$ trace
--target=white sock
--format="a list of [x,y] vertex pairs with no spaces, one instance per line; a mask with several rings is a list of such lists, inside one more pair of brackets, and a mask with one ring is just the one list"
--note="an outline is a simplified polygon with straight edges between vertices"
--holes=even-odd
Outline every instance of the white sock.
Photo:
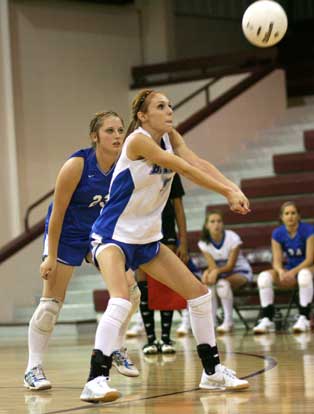
[[36,331],[35,331],[33,327],[29,326],[28,333],[28,345],[29,351],[28,364],[26,370],[26,372],[38,365],[42,365],[45,352],[47,351],[49,340],[51,336],[52,332],[50,334],[44,335]]
[[102,351],[104,355],[110,356],[114,350],[120,349],[119,340],[119,335],[121,327],[127,319],[132,306],[131,302],[127,300],[120,298],[111,298],[108,303],[107,309],[103,315],[100,320],[96,331],[95,340],[95,344],[94,348]]
[[201,344],[208,344],[212,347],[216,345],[214,326],[212,315],[211,292],[210,292],[197,298],[188,300],[188,303],[190,314],[191,325],[194,336],[198,345]]
[[313,288],[313,276],[311,272],[307,269],[302,269],[298,274],[299,296],[299,300],[300,304],[302,307],[306,307],[312,302],[314,289]]
[[259,290],[260,301],[261,303],[262,308],[264,308],[274,303],[274,295],[272,277],[271,273],[267,271],[264,271],[259,274],[257,282]]
[[42,297],[30,321],[28,331],[28,344],[29,356],[26,371],[28,371],[38,365],[42,365],[45,352],[47,351],[49,340],[51,336],[63,303],[57,299]]
[[224,279],[220,279],[218,282],[216,287],[217,293],[221,301],[224,313],[224,322],[230,324],[234,323],[233,322],[233,316],[232,318],[233,310],[233,294],[230,283],[228,280]]

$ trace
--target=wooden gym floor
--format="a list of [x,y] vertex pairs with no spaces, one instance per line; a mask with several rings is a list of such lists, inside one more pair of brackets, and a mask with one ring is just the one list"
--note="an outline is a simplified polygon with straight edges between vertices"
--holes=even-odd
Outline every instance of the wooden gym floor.
[[237,370],[239,376],[250,380],[250,390],[239,392],[207,392],[198,389],[201,370],[200,364],[194,348],[194,341],[191,336],[177,340],[177,355],[142,357],[141,347],[144,343],[144,338],[128,340],[127,345],[132,358],[141,372],[140,377],[134,378],[123,377],[112,368],[112,384],[122,392],[122,398],[112,403],[93,405],[79,401],[79,396],[87,375],[93,332],[77,337],[53,337],[45,365],[46,376],[52,381],[53,386],[51,390],[36,392],[23,389],[22,382],[27,356],[26,339],[25,335],[8,337],[2,334],[0,329],[0,414],[56,414],[67,413],[100,414],[104,413],[155,414],[228,414],[251,413],[314,414],[314,355],[313,332],[296,336],[288,333],[272,334],[258,337],[239,331],[231,335],[217,338],[223,362],[230,367]]

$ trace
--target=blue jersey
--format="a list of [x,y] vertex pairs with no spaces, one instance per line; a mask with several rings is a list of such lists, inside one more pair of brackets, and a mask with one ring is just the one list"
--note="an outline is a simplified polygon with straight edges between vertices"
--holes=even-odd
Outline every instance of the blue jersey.
[[[65,215],[59,242],[58,259],[67,264],[79,265],[82,260],[89,250],[89,236],[92,225],[99,215],[106,202],[108,195],[111,180],[114,169],[114,164],[107,173],[102,172],[97,163],[96,154],[94,148],[80,149],[69,157],[80,157],[84,158],[84,166],[81,178],[73,194]],[[47,240],[48,227],[53,205],[52,202],[48,209],[45,225],[45,239]],[[74,249],[80,251],[78,260],[73,260],[74,253]],[[64,259],[65,246],[69,247],[68,252]],[[44,254],[48,254],[46,245]]]
[[289,270],[299,265],[303,261],[305,260],[306,254],[306,243],[308,238],[314,234],[314,228],[311,224],[307,223],[300,222],[295,236],[292,238],[289,234],[284,224],[274,230],[272,234],[272,238],[280,244],[284,253],[286,254],[287,258],[287,262],[285,268]]

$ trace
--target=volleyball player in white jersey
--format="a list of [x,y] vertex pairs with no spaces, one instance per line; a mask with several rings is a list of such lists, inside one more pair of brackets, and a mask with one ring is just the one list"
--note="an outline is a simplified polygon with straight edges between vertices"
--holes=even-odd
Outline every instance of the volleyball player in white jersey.
[[240,249],[242,242],[239,236],[233,230],[224,230],[223,216],[220,211],[214,210],[207,213],[202,231],[201,239],[198,243],[198,246],[202,252],[207,262],[208,268],[203,272],[202,281],[214,290],[213,294],[215,294],[215,288],[222,305],[224,313],[224,320],[222,324],[217,327],[217,332],[224,334],[230,332],[233,327],[233,320],[232,316],[233,310],[233,290],[242,286],[253,279],[252,270],[248,262],[241,252]]
[[135,269],[139,267],[154,278],[163,283],[178,293],[188,301],[191,317],[192,328],[197,342],[197,351],[204,367],[200,387],[207,389],[240,389],[249,387],[248,381],[238,379],[233,372],[220,364],[211,315],[211,297],[206,286],[196,279],[180,259],[166,246],[158,242],[162,237],[161,230],[161,214],[169,195],[172,179],[175,171],[207,189],[215,191],[227,197],[231,210],[243,214],[249,213],[249,202],[238,187],[227,179],[211,164],[201,159],[186,146],[181,136],[172,129],[172,108],[166,96],[152,90],[144,90],[137,95],[132,103],[133,119],[127,132],[127,136],[111,182],[108,201],[92,228],[91,241],[94,259],[98,264],[110,293],[108,306],[98,325],[91,361],[90,373],[81,395],[81,400],[90,402],[112,401],[119,397],[119,391],[108,386],[108,379],[112,361],[111,354],[115,348],[121,326],[125,323],[131,307],[125,273],[125,269]]

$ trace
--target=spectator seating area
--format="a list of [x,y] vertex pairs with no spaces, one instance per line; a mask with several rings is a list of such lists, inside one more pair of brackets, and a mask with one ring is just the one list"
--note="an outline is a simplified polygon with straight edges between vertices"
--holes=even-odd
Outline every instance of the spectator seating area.
[[[206,211],[218,209],[223,212],[225,225],[238,233],[243,242],[243,251],[252,266],[255,276],[260,272],[271,267],[271,251],[270,247],[272,230],[279,225],[278,221],[280,207],[284,201],[295,201],[301,213],[302,219],[310,222],[314,220],[314,130],[304,131],[304,152],[273,155],[273,165],[276,176],[245,179],[241,181],[241,188],[250,200],[252,212],[245,216],[237,215],[230,211],[228,205],[215,205],[207,206]],[[252,285],[242,289],[235,293],[235,310],[243,321],[244,325],[248,328],[248,324],[241,314],[242,310],[259,308],[258,291],[255,278]],[[295,301],[298,292],[276,289],[276,302],[278,309],[282,308],[286,309],[285,316],[278,315],[278,319],[282,316],[280,323],[286,324],[291,308]],[[194,257],[201,266],[205,264],[197,245],[201,231],[189,232],[189,247]]]

